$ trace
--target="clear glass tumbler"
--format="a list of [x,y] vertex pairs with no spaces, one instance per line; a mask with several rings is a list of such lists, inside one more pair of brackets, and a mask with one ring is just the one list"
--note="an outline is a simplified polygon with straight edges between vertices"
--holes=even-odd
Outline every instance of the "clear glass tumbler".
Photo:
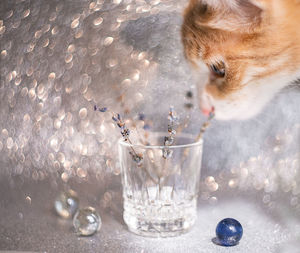
[[164,142],[165,134],[156,133],[152,133],[148,140],[151,145],[134,145],[122,140],[119,141],[119,155],[121,167],[122,183],[123,187],[124,209],[123,218],[130,231],[143,236],[162,237],[176,236],[188,231],[195,222],[197,215],[197,206],[198,184],[200,177],[202,154],[202,140],[195,142],[195,137],[187,134],[179,134],[175,136],[175,144],[171,146],[158,145]]

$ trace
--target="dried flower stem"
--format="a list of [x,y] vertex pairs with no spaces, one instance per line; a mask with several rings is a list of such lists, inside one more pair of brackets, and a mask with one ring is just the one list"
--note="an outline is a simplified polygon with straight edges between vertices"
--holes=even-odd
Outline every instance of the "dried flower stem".
[[95,105],[94,108],[95,111],[106,112],[107,112],[111,113],[113,121],[115,121],[117,125],[121,130],[121,134],[123,137],[124,141],[129,143],[131,151],[129,152],[131,155],[134,162],[136,162],[138,167],[143,168],[146,173],[152,181],[156,184],[157,184],[156,180],[152,177],[148,170],[143,165],[143,159],[144,159],[142,154],[138,154],[134,148],[132,143],[129,137],[130,133],[129,129],[126,127],[125,123],[122,119],[119,113],[110,112],[106,107],[100,108]]
[[207,120],[204,122],[196,139],[196,142],[200,141],[200,139],[202,139],[204,133],[210,125],[211,123],[211,121],[214,117],[215,115],[213,110],[211,113],[210,111],[210,113]]

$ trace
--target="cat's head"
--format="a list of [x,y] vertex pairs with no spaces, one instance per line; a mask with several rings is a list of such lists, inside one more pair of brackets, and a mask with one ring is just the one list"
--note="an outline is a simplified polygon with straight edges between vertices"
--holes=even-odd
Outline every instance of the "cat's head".
[[281,7],[272,5],[273,1],[231,0],[191,0],[185,12],[182,28],[182,39],[186,58],[194,65],[200,79],[204,78],[201,70],[206,69],[208,74],[206,84],[199,89],[199,96],[200,106],[203,112],[207,113],[214,108],[217,119],[247,119],[259,113],[264,106],[274,95],[280,89],[285,85],[286,81],[284,76],[289,75],[291,68],[291,52],[288,40],[280,29],[281,22],[276,19],[284,17],[284,9],[280,10]]

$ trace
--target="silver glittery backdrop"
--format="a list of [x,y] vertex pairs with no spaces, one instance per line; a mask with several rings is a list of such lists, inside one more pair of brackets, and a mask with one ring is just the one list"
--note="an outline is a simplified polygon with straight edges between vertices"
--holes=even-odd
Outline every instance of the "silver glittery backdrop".
[[[126,231],[121,216],[122,204],[116,142],[120,135],[109,115],[93,111],[94,105],[105,106],[123,115],[128,126],[143,131],[146,124],[152,130],[166,131],[168,107],[173,105],[180,115],[182,122],[188,122],[187,132],[197,133],[204,119],[198,111],[195,90],[195,83],[188,66],[183,59],[180,32],[181,17],[186,1],[164,0],[129,0],[93,1],[89,0],[41,1],[1,0],[0,5],[0,194],[0,249],[65,252],[99,251],[104,252],[167,252],[184,252],[184,245],[192,252],[222,252],[210,242],[217,219],[222,218],[222,210],[227,210],[226,215],[239,217],[250,231],[239,248],[229,252],[262,252],[262,249],[269,248],[268,252],[297,252],[293,243],[299,235],[300,201],[300,174],[299,170],[300,146],[300,115],[298,111],[300,94],[297,86],[290,87],[277,96],[259,116],[246,122],[214,122],[205,136],[199,212],[200,218],[194,231],[182,237],[176,244],[172,239],[158,241],[138,238]],[[81,193],[86,205],[93,205],[100,209],[105,218],[101,232],[91,239],[77,239],[66,222],[61,222],[51,211],[53,200],[59,191],[70,186]],[[186,97],[186,91],[194,91],[192,100]],[[256,242],[256,251],[251,251],[252,240]],[[192,102],[195,106],[189,110],[185,105]],[[202,231],[202,227],[210,227],[212,232]],[[241,215],[249,210],[248,220]],[[138,116],[140,112],[144,114],[143,120]]]

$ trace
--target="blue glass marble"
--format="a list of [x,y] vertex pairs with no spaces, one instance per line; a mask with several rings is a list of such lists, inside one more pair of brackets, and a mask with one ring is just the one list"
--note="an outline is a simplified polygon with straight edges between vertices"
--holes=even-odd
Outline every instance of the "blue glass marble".
[[233,246],[237,245],[242,237],[243,233],[243,229],[241,224],[236,220],[232,218],[227,218],[220,221],[217,226],[216,229],[217,244],[221,245],[222,246]]

